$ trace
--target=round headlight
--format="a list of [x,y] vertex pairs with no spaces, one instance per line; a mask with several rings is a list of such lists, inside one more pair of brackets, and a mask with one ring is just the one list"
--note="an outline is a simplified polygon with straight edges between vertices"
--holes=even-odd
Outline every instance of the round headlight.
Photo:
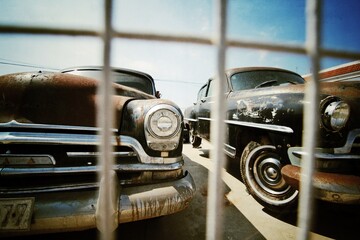
[[346,124],[349,118],[350,112],[350,108],[348,104],[342,101],[334,101],[327,104],[328,105],[324,108],[323,117],[323,122],[326,128],[333,131],[340,131]]
[[170,107],[164,108],[157,107],[157,108],[150,112],[147,116],[146,122],[147,124],[149,133],[154,137],[161,138],[167,138],[171,137],[176,134],[179,130],[181,125],[180,115],[177,113],[176,109],[168,108]]

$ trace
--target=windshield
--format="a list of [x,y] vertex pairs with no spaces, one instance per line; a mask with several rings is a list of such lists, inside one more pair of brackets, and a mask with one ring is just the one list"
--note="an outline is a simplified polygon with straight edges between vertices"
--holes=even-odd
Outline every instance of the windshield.
[[256,70],[258,71],[252,71],[236,73],[232,75],[230,79],[233,90],[235,91],[251,89],[265,87],[285,85],[292,84],[304,84],[304,79],[298,75],[287,72],[276,71],[272,70],[260,70],[262,71]]
[[[125,86],[131,87],[144,92],[148,94],[154,95],[154,87],[152,81],[145,76],[140,75],[135,73],[127,72],[120,72],[112,71],[112,76],[114,80],[114,82]],[[103,78],[103,72],[99,69],[78,69],[76,70],[72,70],[66,71],[63,73],[68,73],[76,75],[88,77],[100,80]]]

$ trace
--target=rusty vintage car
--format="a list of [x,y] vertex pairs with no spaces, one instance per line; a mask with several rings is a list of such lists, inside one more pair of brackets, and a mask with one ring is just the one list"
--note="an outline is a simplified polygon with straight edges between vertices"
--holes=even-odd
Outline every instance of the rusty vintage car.
[[[296,205],[297,201],[300,178],[300,167],[301,157],[305,154],[302,147],[304,94],[304,80],[300,75],[283,69],[263,67],[230,69],[226,71],[226,114],[225,118],[226,130],[226,142],[224,146],[225,153],[232,159],[238,159],[242,179],[249,193],[261,204],[271,210],[276,211],[291,209]],[[321,83],[319,110],[320,119],[319,126],[319,136],[316,152],[316,170],[313,181],[317,198],[332,202],[360,204],[360,198],[360,106],[360,82],[345,82],[343,83]],[[185,126],[189,133],[190,141],[194,147],[199,147],[203,138],[210,141],[211,106],[214,101],[213,94],[213,79],[210,79],[198,92],[197,100],[194,105],[185,109],[184,116]]]
[[[97,176],[100,171],[99,140],[96,119],[97,86],[103,75],[101,68],[71,68],[60,72],[17,73],[0,76],[0,230],[0,235],[24,234],[80,230],[99,227],[97,204],[101,196],[101,186]],[[126,69],[112,69],[114,93],[113,100],[116,114],[112,137],[114,164],[111,169],[112,185],[116,194],[112,202],[115,216],[112,225],[116,227],[121,223],[157,217],[174,213],[186,209],[194,195],[195,185],[190,173],[183,169],[182,138],[183,116],[177,105],[170,101],[157,98],[153,77],[145,73]]]

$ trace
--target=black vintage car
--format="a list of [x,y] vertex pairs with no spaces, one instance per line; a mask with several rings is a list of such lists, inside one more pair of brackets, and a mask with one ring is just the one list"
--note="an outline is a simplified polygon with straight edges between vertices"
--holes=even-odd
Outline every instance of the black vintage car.
[[[300,167],[301,157],[305,154],[302,148],[304,94],[304,79],[299,75],[290,71],[275,68],[253,67],[231,69],[226,71],[226,141],[224,145],[225,153],[231,158],[239,160],[241,176],[250,194],[265,207],[276,211],[291,208],[297,201],[300,178]],[[316,170],[313,181],[316,192],[316,197],[327,201],[343,203],[360,203],[360,154],[359,150],[360,134],[360,82],[334,83],[321,83],[321,93],[319,107],[320,120],[319,125],[319,137],[316,150]],[[214,100],[213,95],[213,79],[210,79],[198,92],[197,100],[193,106],[187,108],[184,113],[185,125],[190,137],[190,141],[194,147],[199,147],[203,138],[210,140],[211,105]]]
[[[0,235],[23,234],[82,230],[99,226],[99,205],[102,201],[102,186],[98,178],[101,162],[98,147],[100,143],[96,121],[97,86],[103,75],[101,68],[71,68],[57,73],[41,72],[12,74],[0,76]],[[189,173],[183,170],[182,141],[183,116],[178,106],[170,101],[157,98],[153,78],[147,74],[129,69],[112,69],[114,93],[113,99],[115,116],[112,139],[114,163],[110,173],[114,195],[112,201],[114,218],[111,224],[115,228],[121,223],[162,216],[180,211],[186,208],[194,195],[195,189],[194,181]]]

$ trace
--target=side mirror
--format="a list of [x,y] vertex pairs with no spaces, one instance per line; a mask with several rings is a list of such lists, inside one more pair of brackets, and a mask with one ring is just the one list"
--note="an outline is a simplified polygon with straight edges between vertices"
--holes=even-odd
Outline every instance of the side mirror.
[[155,95],[157,98],[161,98],[161,94],[160,91],[156,91]]

